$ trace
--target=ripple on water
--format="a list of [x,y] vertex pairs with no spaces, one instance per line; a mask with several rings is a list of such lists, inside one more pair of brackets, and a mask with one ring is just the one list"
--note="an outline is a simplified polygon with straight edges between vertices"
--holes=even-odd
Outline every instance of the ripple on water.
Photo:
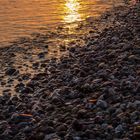
[[[87,1],[79,0],[27,0],[21,0],[23,1],[15,0],[0,0],[0,35],[1,33],[0,39],[0,43],[4,43],[19,37],[29,35],[33,32],[43,31],[52,29],[62,23],[69,23],[83,20],[88,17],[93,16],[98,16],[106,10],[113,6],[114,0],[85,0]],[[116,5],[120,4],[122,0],[116,0]]]

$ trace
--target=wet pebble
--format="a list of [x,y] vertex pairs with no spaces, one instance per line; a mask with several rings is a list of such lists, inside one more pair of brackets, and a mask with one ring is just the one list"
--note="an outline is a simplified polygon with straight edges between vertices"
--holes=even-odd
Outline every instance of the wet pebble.
[[8,68],[5,73],[5,74],[11,76],[16,75],[20,72],[14,68]]
[[103,100],[98,100],[96,104],[97,106],[103,109],[106,109],[108,106],[107,102]]
[[45,57],[45,53],[43,52],[42,52],[38,54],[38,57],[41,59]]
[[82,126],[83,127],[81,123],[77,120],[73,120],[72,124],[72,128],[77,131],[78,131],[82,130]]

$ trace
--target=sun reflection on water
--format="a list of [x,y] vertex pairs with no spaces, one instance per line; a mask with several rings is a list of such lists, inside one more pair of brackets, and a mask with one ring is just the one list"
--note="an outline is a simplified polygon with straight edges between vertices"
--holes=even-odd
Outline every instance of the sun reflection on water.
[[79,12],[80,6],[80,2],[79,4],[78,0],[66,0],[65,6],[65,10],[66,14],[64,17],[64,22],[68,23],[72,23],[78,21],[82,20],[81,19],[81,14]]

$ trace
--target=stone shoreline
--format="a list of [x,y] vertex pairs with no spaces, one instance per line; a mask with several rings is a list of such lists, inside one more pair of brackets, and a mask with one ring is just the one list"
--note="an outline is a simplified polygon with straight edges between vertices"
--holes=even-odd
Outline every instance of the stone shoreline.
[[[10,46],[4,48],[0,48],[0,60],[1,64],[0,77],[1,87],[5,87],[1,90],[0,103],[0,140],[116,140],[120,139],[127,140],[136,140],[140,138],[140,53],[140,6],[139,4],[133,7],[118,7],[113,10],[106,13],[99,19],[93,20],[93,18],[89,18],[78,26],[76,30],[77,32],[76,37],[73,33],[69,36],[63,33],[66,29],[59,27],[56,33],[35,35],[32,39],[26,38],[22,38],[19,42],[15,42]],[[57,38],[59,33],[59,38],[63,40],[68,38],[75,39],[67,44],[60,44],[58,40],[55,42],[59,44],[59,52],[65,52],[58,57],[50,57],[48,58],[50,38]]]

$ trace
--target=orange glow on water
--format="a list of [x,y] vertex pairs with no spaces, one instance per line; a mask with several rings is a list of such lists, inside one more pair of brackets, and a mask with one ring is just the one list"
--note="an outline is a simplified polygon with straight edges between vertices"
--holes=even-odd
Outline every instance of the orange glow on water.
[[[1,33],[0,39],[0,43],[4,41],[11,40],[15,39],[22,36],[30,35],[31,33],[40,31],[40,29],[52,29],[52,27],[55,27],[62,23],[73,23],[79,21],[84,20],[88,17],[93,16],[93,17],[101,15],[104,12],[108,9],[112,7],[112,0],[105,0],[107,1],[99,0],[0,0],[0,35]],[[117,4],[123,0],[116,0]]]
[[66,14],[66,16],[64,16],[64,20],[66,23],[70,23],[81,20],[81,14],[79,13],[80,3],[76,0],[67,0],[65,5],[65,9],[64,7]]

